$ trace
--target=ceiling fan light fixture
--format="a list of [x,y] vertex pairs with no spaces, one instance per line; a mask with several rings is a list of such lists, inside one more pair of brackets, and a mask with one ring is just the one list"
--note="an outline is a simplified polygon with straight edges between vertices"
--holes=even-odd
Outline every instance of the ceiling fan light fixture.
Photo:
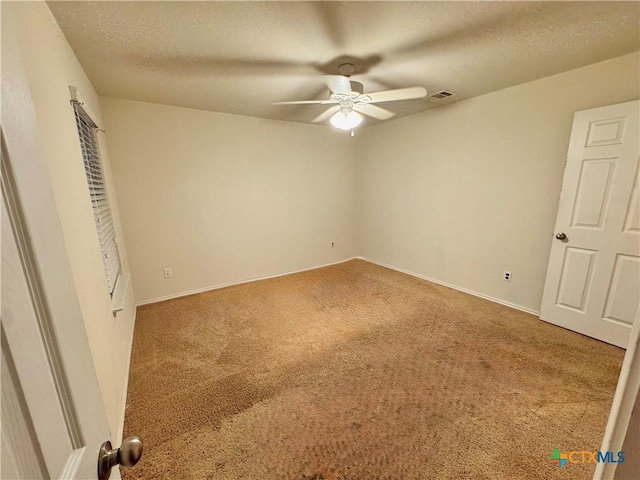
[[334,127],[344,130],[350,130],[358,126],[362,121],[362,116],[356,112],[352,110],[345,111],[341,110],[335,114],[331,117],[330,122]]

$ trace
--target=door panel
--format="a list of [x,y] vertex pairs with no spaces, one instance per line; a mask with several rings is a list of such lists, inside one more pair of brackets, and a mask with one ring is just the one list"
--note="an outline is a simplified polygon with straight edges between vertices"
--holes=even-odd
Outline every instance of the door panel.
[[622,143],[623,136],[626,125],[626,117],[606,119],[589,122],[587,138],[585,145],[587,147],[613,145]]
[[638,181],[640,145],[638,113],[640,102],[636,101],[575,113],[554,235],[564,232],[566,239],[553,239],[541,310],[541,319],[624,348],[639,305],[640,295],[640,224],[638,200]]
[[1,397],[2,419],[2,460],[0,478],[7,479],[31,479],[46,478],[46,469],[42,454],[33,425],[26,409],[22,407],[24,400],[15,369],[7,344],[4,341],[1,350],[1,368],[2,390]]
[[603,318],[610,320],[621,322],[630,326],[633,324],[635,314],[638,308],[640,297],[640,275],[637,274],[640,270],[639,264],[640,258],[632,256],[618,254],[616,258],[611,283],[608,292]]
[[628,203],[626,219],[624,228],[624,232],[640,234],[640,194],[639,187],[640,183],[638,179],[640,175],[637,170],[635,177],[636,179],[631,196]]
[[[53,478],[63,470],[66,459],[73,450],[67,427],[67,422],[57,392],[56,381],[50,369],[37,368],[37,365],[48,365],[49,361],[34,310],[30,292],[4,202],[2,200],[2,259],[1,280],[3,292],[2,319],[3,355],[2,385],[11,385],[11,392],[2,392],[2,400],[8,400],[7,408],[12,408],[14,412],[8,412],[3,404],[2,430],[6,437],[19,443],[11,450],[18,451],[18,445],[26,443],[26,439],[12,428],[11,421],[7,422],[9,418],[21,416],[32,419],[34,432],[38,441],[36,445],[39,455],[43,456],[47,475]],[[29,352],[30,361],[23,361],[21,352]],[[51,445],[46,450],[39,451],[39,444]],[[19,478],[40,478],[24,476],[21,470]],[[26,462],[18,462],[16,466],[21,467]],[[15,357],[10,352],[20,350]]]
[[557,305],[579,311],[584,311],[594,265],[597,252],[590,250],[574,248],[567,248],[565,251],[565,256],[557,298]]
[[609,201],[610,188],[616,161],[618,159],[587,159],[583,160],[580,178],[578,183],[576,199],[574,205],[571,226],[602,229]]

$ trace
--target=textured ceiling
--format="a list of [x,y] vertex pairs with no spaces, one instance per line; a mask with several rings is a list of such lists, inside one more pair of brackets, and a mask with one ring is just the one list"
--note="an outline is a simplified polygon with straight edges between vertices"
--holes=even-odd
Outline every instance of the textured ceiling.
[[355,59],[356,71],[352,79],[361,81],[367,92],[422,85],[431,93],[446,88],[458,96],[435,104],[424,99],[389,103],[384,106],[397,113],[396,118],[457,100],[479,95],[639,50],[640,2],[522,2],[516,1],[428,2],[355,2],[142,1],[54,2],[48,4],[99,95],[276,119],[308,122],[327,107],[318,105],[272,106],[271,101],[327,98],[328,92],[320,76],[325,73],[337,74],[337,65],[347,58]]

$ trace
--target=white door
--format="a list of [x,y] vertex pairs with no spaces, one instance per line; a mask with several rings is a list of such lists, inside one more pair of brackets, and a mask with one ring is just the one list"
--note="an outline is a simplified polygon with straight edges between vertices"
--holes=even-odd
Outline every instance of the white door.
[[639,123],[640,101],[626,103],[579,112],[575,114],[542,303],[540,319],[621,347],[626,348],[631,328],[639,306],[640,288]]
[[[13,49],[7,48],[2,53],[2,225],[2,267],[1,368],[2,448],[1,479],[96,479],[99,447],[109,438],[109,430],[64,243],[42,150],[39,144],[33,106],[20,58]],[[116,467],[111,478],[121,478]]]

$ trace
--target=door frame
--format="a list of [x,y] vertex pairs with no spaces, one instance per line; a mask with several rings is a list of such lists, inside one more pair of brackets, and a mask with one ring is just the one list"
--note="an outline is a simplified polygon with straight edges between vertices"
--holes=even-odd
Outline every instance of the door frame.
[[[617,452],[623,450],[631,419],[632,413],[640,391],[640,310],[636,315],[625,354],[601,447],[600,451],[605,452],[610,451]],[[594,475],[594,480],[607,480],[615,478],[617,463],[597,463]],[[633,454],[638,454],[640,445],[636,445]]]
[[[43,404],[38,397],[39,386],[31,372],[39,372],[52,377],[66,428],[64,434],[68,439],[72,450],[62,471],[51,473],[65,479],[86,478],[97,478],[97,460],[99,447],[103,441],[109,440],[109,431],[105,409],[96,374],[75,284],[69,260],[45,157],[46,153],[39,141],[39,131],[30,89],[19,49],[3,49],[1,85],[2,103],[2,123],[0,130],[2,145],[2,193],[9,217],[1,228],[11,228],[18,250],[18,257],[26,277],[37,326],[33,334],[17,328],[7,340],[25,398],[26,406],[32,417],[41,443],[50,435]],[[11,315],[19,316],[21,312],[3,312],[2,328],[7,330],[20,323],[10,320]],[[12,22],[3,23],[3,38],[15,38],[15,27]],[[24,346],[28,344],[39,345],[38,356]],[[118,468],[111,478],[119,478]]]

